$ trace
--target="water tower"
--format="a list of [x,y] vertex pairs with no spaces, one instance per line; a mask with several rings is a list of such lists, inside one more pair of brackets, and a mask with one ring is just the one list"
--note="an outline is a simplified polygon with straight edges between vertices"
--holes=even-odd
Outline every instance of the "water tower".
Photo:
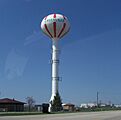
[[59,52],[60,52],[58,44],[59,39],[61,39],[67,32],[68,34],[69,28],[70,30],[70,25],[68,20],[67,17],[63,16],[65,15],[57,14],[51,14],[47,16],[42,20],[41,24],[41,28],[44,33],[51,38],[52,42],[52,61],[51,59],[52,63],[51,61],[52,67],[52,93],[50,101],[49,111],[51,112],[51,103],[52,103],[57,92],[59,92],[58,89],[59,73]]

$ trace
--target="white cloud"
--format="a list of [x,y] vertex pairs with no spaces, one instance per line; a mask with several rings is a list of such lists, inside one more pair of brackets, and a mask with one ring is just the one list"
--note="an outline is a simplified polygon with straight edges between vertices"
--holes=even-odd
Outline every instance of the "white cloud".
[[27,65],[28,58],[25,57],[20,55],[17,53],[16,53],[14,49],[12,50],[11,50],[7,57],[5,64],[5,72],[4,70],[5,76],[6,78],[11,80],[12,79],[16,79],[20,77],[22,77],[23,74],[25,69],[26,63]]
[[33,31],[33,32],[30,36],[26,37],[24,45],[25,45],[25,46],[30,44],[41,39],[40,30],[39,32]]

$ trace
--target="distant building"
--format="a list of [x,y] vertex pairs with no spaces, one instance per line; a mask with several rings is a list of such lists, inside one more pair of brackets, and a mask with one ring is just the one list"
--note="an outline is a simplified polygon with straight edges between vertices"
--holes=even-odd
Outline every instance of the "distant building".
[[68,111],[74,111],[75,109],[75,105],[73,104],[70,103],[66,104],[61,105],[63,106],[63,110]]
[[80,106],[80,108],[88,108],[88,105],[86,103],[82,103]]
[[106,104],[104,103],[102,103],[98,106],[102,107],[106,107]]
[[80,105],[80,108],[92,108],[98,106],[94,103],[84,103]]
[[87,104],[89,108],[92,108],[97,106],[97,104],[93,103],[89,103]]
[[41,112],[42,112],[42,105],[35,105],[35,107],[36,111]]
[[114,107],[119,108],[121,108],[121,104],[118,104],[114,105]]
[[4,98],[5,99],[0,99],[0,111],[7,112],[19,112],[24,111],[24,104],[26,104],[26,103],[18,101],[14,99]]

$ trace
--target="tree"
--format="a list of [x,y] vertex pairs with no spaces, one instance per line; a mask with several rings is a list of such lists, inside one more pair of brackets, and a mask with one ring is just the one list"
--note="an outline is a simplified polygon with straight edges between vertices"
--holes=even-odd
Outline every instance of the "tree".
[[63,109],[62,104],[62,103],[59,93],[57,92],[55,97],[54,98],[53,102],[52,103],[52,111],[55,112],[61,111]]
[[26,100],[28,105],[28,109],[30,112],[33,106],[34,106],[35,102],[34,98],[31,96],[29,97],[26,98]]

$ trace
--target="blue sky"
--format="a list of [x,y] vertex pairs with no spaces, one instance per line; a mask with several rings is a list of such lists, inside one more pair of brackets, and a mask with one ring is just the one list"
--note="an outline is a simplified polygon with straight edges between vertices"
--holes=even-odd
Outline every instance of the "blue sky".
[[64,103],[69,102],[73,103],[77,105],[84,102],[92,102],[96,101],[96,92],[99,91],[99,99],[103,102],[113,101],[111,103],[121,103],[121,0],[60,0],[56,1],[44,0],[0,0],[0,90],[1,94],[0,97],[2,98],[6,97],[13,98],[24,101],[27,96],[33,96],[37,103],[48,102],[50,98],[51,94],[51,66],[50,62],[51,56],[51,41],[48,37],[44,35],[40,29],[40,23],[45,16],[52,13],[58,13],[63,14],[68,17],[71,25],[71,29],[69,33],[63,39],[59,41],[60,43],[61,54],[60,55],[60,77],[62,77],[62,81],[59,83],[60,93],[62,99]]

